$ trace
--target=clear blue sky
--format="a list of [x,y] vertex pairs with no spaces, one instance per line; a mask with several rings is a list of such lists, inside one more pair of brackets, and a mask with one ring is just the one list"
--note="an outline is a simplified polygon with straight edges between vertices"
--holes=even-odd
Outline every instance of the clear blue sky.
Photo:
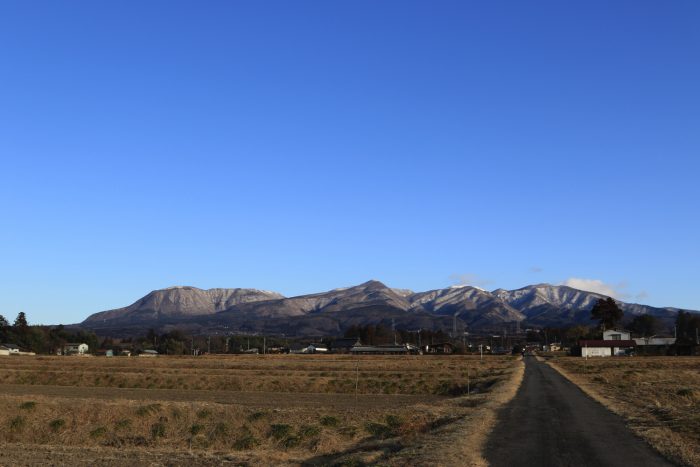
[[610,288],[627,301],[700,309],[700,4],[696,1],[478,2],[456,1],[318,1],[309,2],[3,1],[0,10],[0,313],[11,319],[24,310],[33,323],[76,322],[97,311],[126,305],[153,289],[174,285],[263,288],[291,295],[356,284],[374,277],[394,287],[422,290],[448,286],[460,280],[488,288],[516,288],[536,282],[577,283]]

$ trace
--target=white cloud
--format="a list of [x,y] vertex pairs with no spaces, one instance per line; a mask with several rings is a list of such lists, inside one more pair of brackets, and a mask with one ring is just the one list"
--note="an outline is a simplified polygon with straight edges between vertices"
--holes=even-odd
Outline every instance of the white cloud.
[[538,266],[534,266],[530,268],[530,272],[537,273],[539,273],[543,271],[543,268]]
[[469,285],[473,286],[482,287],[486,286],[492,283],[493,281],[483,278],[477,275],[472,273],[468,273],[458,274],[450,274],[449,279],[457,285]]
[[624,283],[615,285],[613,284],[607,284],[600,280],[596,279],[570,278],[560,284],[581,290],[592,292],[615,298],[623,298],[626,294],[621,289],[626,288]]

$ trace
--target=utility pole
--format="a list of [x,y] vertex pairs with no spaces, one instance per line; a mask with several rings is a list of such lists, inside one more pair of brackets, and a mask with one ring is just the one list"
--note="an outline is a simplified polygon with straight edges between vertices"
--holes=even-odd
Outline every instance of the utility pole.
[[264,336],[263,339],[263,354],[267,353],[266,352],[266,336]]
[[211,338],[212,337],[208,336],[208,354],[211,354]]

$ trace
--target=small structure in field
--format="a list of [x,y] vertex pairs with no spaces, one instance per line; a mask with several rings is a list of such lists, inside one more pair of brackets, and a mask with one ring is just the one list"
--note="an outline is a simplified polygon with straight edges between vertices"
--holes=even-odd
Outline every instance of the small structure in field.
[[9,353],[10,354],[14,354],[19,355],[20,351],[20,349],[17,345],[9,343],[4,343],[6,344],[2,344],[2,347],[6,349]]
[[63,346],[62,351],[63,355],[84,355],[88,353],[89,347],[86,343],[68,343]]
[[0,356],[9,356],[10,354],[10,349],[4,346],[5,345],[0,345]]
[[579,340],[579,349],[576,349],[576,353],[580,352],[581,357],[604,357],[629,355],[634,351],[636,344],[634,340]]
[[327,345],[326,344],[318,343],[311,343],[306,349],[306,353],[316,354],[317,353],[328,353],[329,350]]
[[128,349],[122,349],[121,351],[120,349],[119,355],[122,356],[130,357],[132,355],[132,351]]
[[156,357],[159,355],[157,351],[152,349],[145,349],[147,350],[143,350],[139,355],[139,357]]
[[444,343],[429,344],[425,346],[425,353],[430,354],[452,354],[454,350],[453,345],[448,342],[442,342]]

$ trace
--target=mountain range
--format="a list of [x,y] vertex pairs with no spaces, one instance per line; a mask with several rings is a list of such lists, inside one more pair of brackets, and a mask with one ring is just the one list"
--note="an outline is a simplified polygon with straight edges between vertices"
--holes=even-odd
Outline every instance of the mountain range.
[[[359,285],[315,294],[287,297],[275,292],[244,288],[203,290],[193,287],[181,286],[153,291],[127,307],[95,313],[78,325],[106,335],[135,335],[152,328],[162,332],[177,328],[194,333],[226,332],[283,334],[289,336],[341,335],[349,326],[375,324],[394,325],[400,329],[436,329],[466,331],[500,331],[508,327],[537,327],[591,324],[590,311],[597,300],[606,296],[561,285],[539,284],[512,290],[498,289],[490,292],[477,287],[465,285],[422,292],[390,288],[375,279]],[[618,301],[627,321],[638,315],[650,314],[669,326],[678,312],[678,308],[660,308]]]

